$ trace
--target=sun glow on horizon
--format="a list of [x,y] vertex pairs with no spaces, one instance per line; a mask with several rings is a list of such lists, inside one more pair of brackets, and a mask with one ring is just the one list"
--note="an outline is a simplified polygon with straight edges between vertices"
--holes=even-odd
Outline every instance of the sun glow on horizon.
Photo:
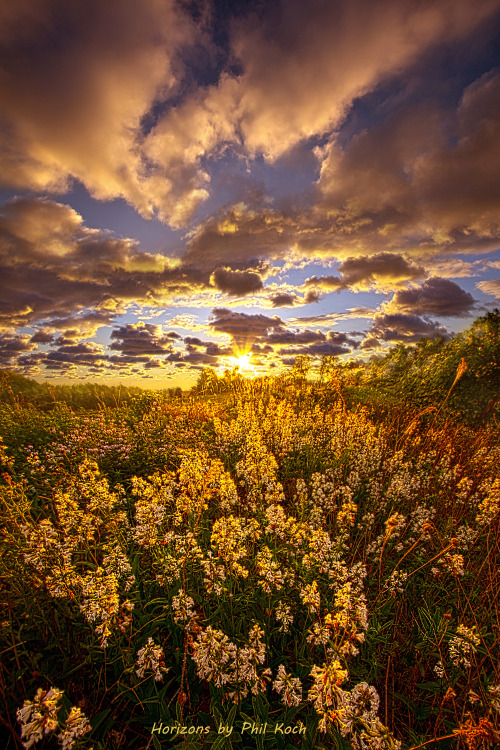
[[243,353],[239,353],[235,356],[226,358],[223,364],[226,367],[230,369],[237,369],[240,373],[246,377],[253,377],[257,374],[255,366],[251,363],[252,356],[250,352]]

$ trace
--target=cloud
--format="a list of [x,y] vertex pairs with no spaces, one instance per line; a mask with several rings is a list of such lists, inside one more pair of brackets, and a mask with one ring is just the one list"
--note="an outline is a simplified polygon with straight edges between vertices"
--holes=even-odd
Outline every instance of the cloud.
[[500,299],[500,279],[493,279],[480,282],[476,285],[483,293],[488,294]]
[[405,313],[412,313],[418,315],[427,315],[447,317],[461,317],[470,313],[475,303],[474,299],[470,293],[466,292],[459,286],[455,282],[437,277],[433,277],[424,282],[420,287],[397,291],[391,301],[386,307],[387,312],[397,311]]
[[500,224],[498,217],[500,202],[500,179],[495,166],[500,159],[500,72],[495,70],[482,76],[465,88],[458,106],[448,107],[424,99],[426,92],[420,92],[421,100],[416,102],[408,95],[396,106],[389,108],[374,126],[356,133],[346,142],[334,138],[323,152],[317,205],[318,219],[322,212],[333,218],[336,231],[335,246],[343,244],[344,252],[353,244],[360,255],[368,246],[375,252],[380,248],[418,250],[422,257],[455,252],[487,251],[498,247]]
[[320,299],[320,294],[317,290],[313,289],[311,289],[306,292],[304,299],[304,303],[307,304],[315,303],[319,301]]
[[335,331],[330,331],[328,334],[328,341],[332,343],[346,345],[356,348],[360,345],[355,339],[349,337],[348,333]]
[[112,350],[119,351],[126,355],[131,356],[169,354],[172,350],[172,339],[179,337],[173,332],[164,334],[162,327],[158,325],[148,324],[140,321],[136,324],[127,324],[113,330],[110,337],[115,341],[108,347]]
[[44,361],[45,367],[53,367],[94,366],[104,362],[107,358],[101,346],[89,343],[81,343],[79,344],[62,346],[57,349],[49,351]]
[[263,287],[262,279],[258,274],[250,271],[244,271],[232,270],[229,268],[217,268],[212,274],[210,281],[215,286],[221,291],[236,296],[243,296],[253,292],[260,291]]
[[468,278],[479,275],[485,268],[492,267],[492,263],[484,260],[466,261],[460,258],[438,258],[434,259],[426,260],[426,269],[433,276],[438,276],[444,278]]
[[18,334],[5,332],[7,333],[0,334],[0,367],[8,367],[15,363],[17,357],[23,352],[36,350],[36,344],[32,342],[31,337],[27,334]]
[[230,335],[238,347],[243,348],[247,347],[257,338],[266,335],[268,331],[276,329],[283,325],[283,321],[277,316],[270,318],[261,314],[253,314],[241,313],[224,308],[215,308],[212,311],[208,325],[213,331]]
[[365,318],[372,319],[376,311],[374,309],[366,307],[352,307],[341,313],[329,313],[311,316],[304,316],[293,318],[288,320],[288,324],[299,326],[314,324],[325,327],[336,325],[339,321],[348,320],[352,318]]
[[238,77],[222,74],[217,85],[196,94],[172,113],[168,113],[151,135],[151,144],[177,142],[178,133],[185,133],[186,125],[199,122],[192,145],[196,158],[220,145],[240,139],[246,151],[252,155],[262,154],[269,159],[276,159],[298,142],[331,131],[344,118],[354,99],[371,90],[388,75],[410,65],[436,43],[460,38],[499,8],[493,0],[481,0],[473,10],[467,0],[424,2],[412,7],[390,0],[381,0],[375,4],[362,0],[348,0],[328,4],[318,0],[313,0],[306,5],[298,0],[289,0],[268,6],[266,14],[244,17],[234,24],[231,40],[233,54],[242,72]]
[[53,340],[53,334],[42,329],[36,332],[29,340],[33,343],[51,343]]
[[271,296],[270,299],[273,308],[284,307],[290,307],[294,306],[299,299],[296,294],[286,293],[278,293]]
[[372,288],[382,291],[387,289],[392,290],[395,286],[417,278],[425,277],[426,273],[424,268],[413,264],[398,254],[384,252],[369,256],[350,257],[340,263],[339,269],[340,276],[326,276],[320,277],[314,276],[306,279],[305,286],[331,291],[338,291],[349,289],[356,291],[366,291]]
[[360,345],[360,348],[363,350],[376,349],[380,347],[380,343],[378,339],[372,336],[369,336],[363,340]]
[[145,216],[161,207],[172,215],[174,221],[186,211],[186,204],[195,204],[198,196],[187,186],[175,186],[172,180],[149,169],[141,151],[143,121],[155,104],[177,94],[183,75],[182,58],[187,47],[204,39],[190,15],[181,11],[180,5],[172,0],[134,0],[124,3],[119,0],[89,0],[67,3],[62,0],[39,0],[36,4],[6,0],[2,10],[3,19],[0,47],[2,118],[4,148],[0,156],[0,167],[3,183],[14,187],[61,192],[65,190],[72,179],[79,179],[94,197],[102,200],[123,197]]
[[346,288],[345,282],[339,277],[328,275],[323,277],[314,276],[307,278],[303,285],[307,287],[312,286],[316,288],[328,291],[335,291],[339,292]]
[[292,347],[281,350],[281,355],[307,355],[315,357],[337,356],[342,354],[346,354],[350,353],[351,349],[341,345],[328,342],[324,342],[301,347]]
[[374,320],[369,332],[369,338],[376,338],[384,341],[391,342],[414,343],[424,337],[432,337],[439,335],[448,337],[447,329],[436,322],[431,322],[422,318],[415,314],[394,313],[390,314],[380,314],[375,315]]
[[346,286],[362,290],[367,290],[374,285],[379,287],[389,285],[392,290],[397,282],[404,282],[425,276],[425,268],[413,264],[400,255],[389,253],[381,253],[371,256],[364,256],[356,258],[348,258],[340,264],[339,271]]
[[192,331],[197,330],[203,330],[203,326],[198,321],[197,316],[191,313],[182,313],[172,317],[168,321],[169,326],[183,329]]
[[326,341],[326,336],[323,332],[306,329],[302,331],[295,331],[282,327],[265,335],[265,341],[270,344],[274,345],[283,346],[293,344],[307,344]]
[[[269,4],[258,14],[251,4],[226,23],[227,47],[216,47],[209,33],[222,44],[220,29],[211,29],[209,4],[198,4],[195,14],[188,4],[165,0],[106,0],[43,0],[33,3],[6,0],[1,9],[0,60],[0,95],[2,102],[0,172],[4,185],[18,189],[63,192],[78,179],[97,200],[125,199],[146,218],[155,215],[174,226],[185,226],[211,191],[211,170],[223,157],[279,159],[299,145],[330,138],[329,150],[316,152],[323,161],[320,190],[326,204],[339,194],[355,212],[354,173],[371,176],[376,165],[376,182],[364,181],[360,205],[392,203],[402,180],[389,159],[382,178],[377,170],[389,154],[390,138],[375,139],[375,145],[383,146],[381,155],[368,157],[363,136],[345,151],[333,139],[356,101],[425,58],[438,44],[452,44],[469,36],[498,13],[498,0],[429,0],[410,5],[393,0],[340,0],[336,2],[289,0]],[[418,114],[409,128],[407,148],[401,136],[392,150],[403,149],[402,156],[424,155],[412,177],[441,193],[443,182],[448,189],[455,177],[455,199],[460,192],[471,161],[485,168],[473,183],[474,190],[487,197],[498,190],[494,166],[496,136],[486,128],[498,94],[495,75],[471,85],[460,106],[457,145],[444,150],[441,162],[434,158],[436,129],[431,117],[416,143]],[[475,126],[471,113],[479,114],[481,122],[473,142],[469,137]],[[430,147],[423,149],[423,131],[430,133]],[[223,63],[215,76],[216,60]],[[362,150],[362,166],[355,156]],[[222,266],[230,256],[223,253]]]
[[89,329],[108,324],[112,318],[126,309],[132,302],[160,306],[181,294],[190,294],[199,289],[208,288],[199,271],[174,264],[162,255],[141,252],[136,241],[112,237],[108,232],[87,228],[79,214],[68,206],[45,199],[15,199],[6,204],[0,214],[0,283],[1,287],[0,322],[3,326],[23,325],[43,320],[46,328],[83,327]]

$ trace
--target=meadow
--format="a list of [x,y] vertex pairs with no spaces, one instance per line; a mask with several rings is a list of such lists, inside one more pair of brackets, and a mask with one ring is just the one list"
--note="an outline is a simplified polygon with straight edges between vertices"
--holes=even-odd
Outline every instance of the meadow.
[[[400,385],[382,388],[380,363],[367,377],[353,368],[325,367],[318,380],[308,379],[304,361],[282,377],[249,379],[229,372],[222,379],[205,372],[191,393],[135,393],[120,402],[80,408],[62,398],[24,397],[7,385],[0,404],[0,580],[1,728],[5,748],[84,748],[98,750],[164,748],[262,750],[468,748],[500,748],[499,574],[500,450],[498,418],[489,398],[471,412],[470,384],[489,377],[449,343],[443,385],[414,390],[416,354],[401,376],[401,351],[389,369]],[[445,358],[438,345],[426,348],[426,356]]]

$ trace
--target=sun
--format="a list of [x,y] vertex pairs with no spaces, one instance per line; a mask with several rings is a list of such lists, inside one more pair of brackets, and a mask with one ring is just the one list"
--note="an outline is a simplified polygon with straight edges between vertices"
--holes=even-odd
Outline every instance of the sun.
[[256,372],[255,366],[251,363],[251,353],[247,352],[248,353],[241,353],[234,357],[230,357],[228,360],[230,367],[234,369],[235,368],[243,375],[250,377],[254,376]]
[[248,354],[242,354],[238,355],[235,359],[236,359],[237,365],[240,370],[253,369],[253,367],[251,364],[251,355],[247,353]]

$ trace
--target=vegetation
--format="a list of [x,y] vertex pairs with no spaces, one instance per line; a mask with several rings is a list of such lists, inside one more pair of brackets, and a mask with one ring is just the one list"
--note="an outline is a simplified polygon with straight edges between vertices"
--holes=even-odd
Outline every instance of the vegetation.
[[325,360],[316,380],[307,380],[310,362],[303,360],[283,377],[246,379],[234,371],[221,378],[204,371],[191,395],[170,393],[126,394],[111,405],[73,406],[67,390],[52,391],[51,407],[36,384],[5,374],[0,409],[0,586],[1,718],[6,748],[78,748],[144,750],[148,748],[327,749],[492,748],[500,746],[499,590],[500,500],[498,421],[498,312],[484,317],[455,339],[395,348],[381,361],[345,367]]

